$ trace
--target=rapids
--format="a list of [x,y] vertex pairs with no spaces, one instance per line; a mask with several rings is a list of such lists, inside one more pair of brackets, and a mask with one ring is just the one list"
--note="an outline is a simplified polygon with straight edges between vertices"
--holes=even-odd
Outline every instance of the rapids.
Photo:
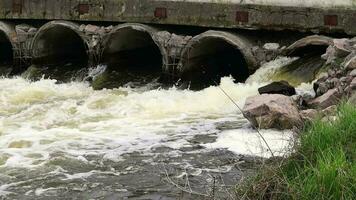
[[[135,87],[128,85],[114,89],[95,90],[86,82],[56,83],[56,80],[43,78],[37,81],[31,81],[22,77],[0,78],[0,198],[9,199],[92,199],[100,198],[107,199],[131,198],[135,199],[175,199],[184,196],[182,189],[206,195],[211,195],[211,188],[216,187],[216,196],[230,196],[229,189],[242,178],[253,172],[259,157],[269,157],[270,153],[257,134],[234,105],[219,89],[223,88],[242,108],[246,97],[258,94],[257,89],[271,80],[262,78],[267,73],[273,73],[283,66],[295,60],[294,58],[280,58],[266,64],[245,83],[235,83],[231,77],[223,77],[219,86],[212,86],[199,91],[181,90],[174,87],[167,89],[157,88],[153,89],[149,86]],[[273,130],[261,131],[275,154],[284,156],[293,141],[291,131],[282,132]],[[310,84],[303,84],[300,89],[312,88]]]

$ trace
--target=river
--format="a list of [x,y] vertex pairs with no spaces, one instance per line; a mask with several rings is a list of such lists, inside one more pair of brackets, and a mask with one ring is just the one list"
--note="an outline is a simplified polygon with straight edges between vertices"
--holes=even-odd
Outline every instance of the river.
[[[203,199],[214,195],[216,199],[225,198],[232,198],[234,194],[231,188],[242,179],[252,174],[259,165],[261,158],[270,157],[271,154],[257,133],[244,118],[236,106],[222,93],[221,89],[225,90],[241,108],[244,104],[246,97],[258,94],[257,89],[269,81],[265,74],[272,73],[293,59],[281,58],[266,64],[244,83],[235,83],[231,77],[223,77],[219,86],[212,86],[199,91],[184,90],[173,87],[169,88],[152,87],[148,85],[137,87],[124,86],[114,89],[93,90],[87,82],[75,82],[57,84],[56,80],[46,79],[31,81],[22,77],[0,78],[0,199],[7,199],[191,199]],[[285,155],[293,140],[291,131],[264,130],[262,133],[276,155]],[[299,88],[310,88],[310,84],[302,84]]]

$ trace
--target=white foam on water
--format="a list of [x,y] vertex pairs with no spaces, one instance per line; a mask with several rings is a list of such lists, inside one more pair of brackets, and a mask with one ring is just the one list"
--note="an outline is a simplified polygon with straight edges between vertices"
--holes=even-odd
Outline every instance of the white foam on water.
[[[216,142],[209,144],[203,145],[209,148],[225,148],[229,150],[238,154],[265,157],[271,157],[272,155],[269,150],[268,145],[270,147],[274,156],[284,156],[288,155],[291,151],[290,147],[292,146],[294,141],[293,137],[293,133],[290,131],[283,131],[283,132],[275,130],[260,130],[261,136],[254,130],[250,128],[243,128],[241,129],[224,131],[220,133],[218,138]],[[265,142],[263,141],[263,137],[267,141]]]
[[[0,111],[1,115],[0,122],[1,127],[0,154],[9,156],[2,166],[9,167],[25,167],[29,168],[39,166],[46,163],[52,153],[57,152],[64,152],[77,157],[87,155],[102,155],[104,159],[119,161],[122,154],[136,151],[145,152],[158,144],[177,149],[187,144],[186,139],[195,134],[203,134],[215,131],[215,122],[234,120],[240,113],[218,87],[210,87],[200,91],[180,90],[173,88],[166,90],[161,89],[138,92],[134,89],[125,87],[111,90],[94,91],[85,83],[78,83],[56,84],[54,80],[43,79],[34,83],[20,77],[10,79],[4,78],[0,80]],[[246,97],[257,94],[257,88],[261,85],[256,83],[246,84],[237,84],[229,77],[224,77],[221,82],[221,86],[242,107]]]
[[265,63],[253,74],[246,80],[246,83],[267,83],[271,82],[271,77],[281,69],[282,67],[287,65],[298,59],[297,57],[278,57],[278,58],[269,62]]

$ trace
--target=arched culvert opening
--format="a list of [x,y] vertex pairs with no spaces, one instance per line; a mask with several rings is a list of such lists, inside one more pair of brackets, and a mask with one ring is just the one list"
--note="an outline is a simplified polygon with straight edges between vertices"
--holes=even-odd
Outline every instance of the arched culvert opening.
[[76,76],[75,73],[81,69],[86,68],[89,60],[87,43],[79,31],[78,25],[70,22],[54,21],[46,24],[41,28],[39,30],[35,36],[32,43],[32,53],[33,57],[32,62],[39,69],[43,70],[45,75],[58,80],[66,81]]
[[303,82],[309,82],[315,79],[317,75],[322,69],[325,65],[325,61],[320,57],[325,53],[328,46],[332,44],[332,39],[328,37],[322,36],[310,36],[297,41],[286,49],[285,54],[290,57],[298,57],[298,59],[286,66],[281,69],[278,76],[286,80],[295,85],[297,85]]
[[249,67],[255,64],[255,61],[250,51],[249,43],[241,38],[229,33],[213,31],[209,31],[192,39],[185,49],[182,54],[181,70],[181,74],[180,76],[184,83],[189,83],[191,89],[201,89],[220,82],[221,77],[232,76],[236,82],[244,82],[248,77],[250,73]]
[[136,83],[139,85],[158,79],[161,75],[162,71],[162,67],[165,61],[165,55],[164,48],[160,46],[160,44],[156,42],[153,35],[157,31],[154,29],[145,25],[135,24],[124,24],[117,27],[110,33],[104,41],[104,50],[103,52],[102,63],[107,66],[106,72],[101,76],[97,78],[100,80],[94,80],[93,85],[94,88],[112,88],[123,85],[127,83]]
[[6,75],[10,73],[12,68],[13,62],[13,47],[10,40],[4,32],[0,30],[0,75]]

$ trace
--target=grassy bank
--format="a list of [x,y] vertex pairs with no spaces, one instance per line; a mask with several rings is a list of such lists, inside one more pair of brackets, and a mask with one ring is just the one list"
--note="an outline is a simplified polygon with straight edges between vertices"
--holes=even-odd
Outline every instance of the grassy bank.
[[237,193],[245,199],[289,199],[302,200],[323,199],[348,200],[356,199],[356,107],[348,104],[341,104],[338,110],[338,119],[333,122],[325,122],[318,120],[306,126],[305,130],[300,134],[300,141],[295,147],[295,153],[288,158],[281,161],[276,161],[270,165],[266,165],[256,177],[249,181],[243,186],[238,186]]

